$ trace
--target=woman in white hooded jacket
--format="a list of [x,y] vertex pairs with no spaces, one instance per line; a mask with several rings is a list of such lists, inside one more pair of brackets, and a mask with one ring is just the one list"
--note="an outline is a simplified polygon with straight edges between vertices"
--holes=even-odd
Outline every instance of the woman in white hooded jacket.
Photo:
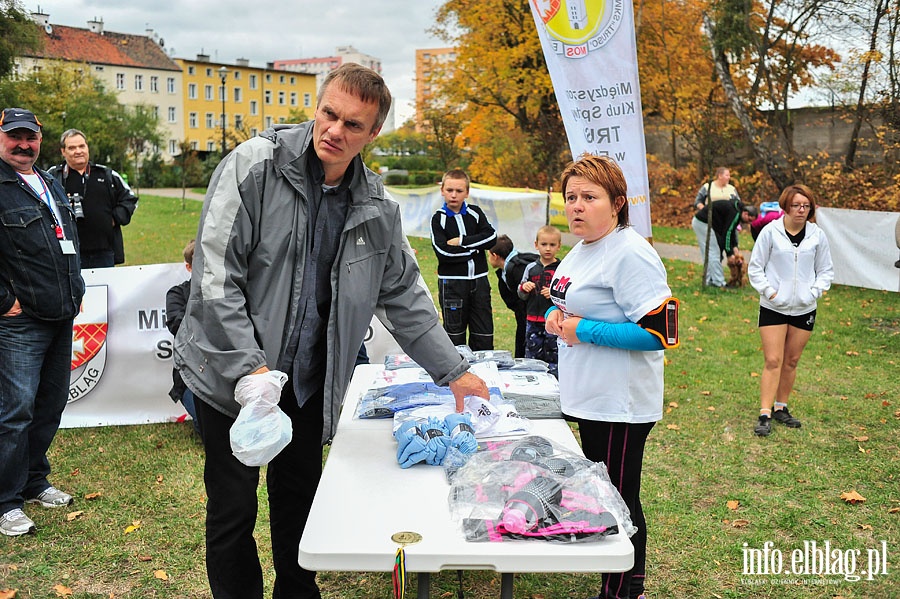
[[796,376],[796,368],[803,350],[811,336],[816,317],[817,300],[830,287],[833,277],[833,267],[828,241],[823,231],[809,220],[815,214],[816,200],[814,193],[806,185],[799,184],[786,187],[778,200],[785,216],[765,227],[756,241],[748,267],[748,276],[751,284],[760,294],[759,326],[765,362],[760,384],[760,415],[754,431],[757,436],[770,435],[772,419],[790,428],[799,428],[802,423],[788,412],[787,404]]

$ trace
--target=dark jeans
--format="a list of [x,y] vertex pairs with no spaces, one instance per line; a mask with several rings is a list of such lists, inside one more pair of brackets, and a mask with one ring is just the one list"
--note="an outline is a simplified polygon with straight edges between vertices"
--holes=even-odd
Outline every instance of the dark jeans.
[[558,378],[558,351],[557,336],[547,332],[543,322],[528,321],[526,325],[525,357],[543,360],[548,364],[548,371],[554,376]]
[[[204,477],[208,499],[206,525],[206,550],[207,574],[214,599],[261,599],[263,595],[262,573],[253,532],[257,516],[257,489],[259,481],[259,468],[245,466],[232,455],[228,431],[235,420],[198,399],[195,404],[206,454]],[[273,599],[321,599],[314,573],[298,566],[299,544],[321,474],[322,464],[323,394],[319,391],[299,409],[289,382],[283,390],[279,406],[291,418],[293,430],[291,443],[268,464],[266,479],[270,512],[270,525],[275,576]]]
[[25,499],[33,498],[50,486],[48,479],[51,469],[46,453],[57,431],[68,398],[72,355],[72,320],[49,322],[36,320],[24,314],[12,317],[0,316],[0,418],[0,514],[22,506]]
[[84,251],[80,252],[80,260],[82,269],[98,268],[115,267],[114,250],[99,250],[97,251]]
[[439,300],[442,310],[444,328],[455,345],[466,345],[466,328],[469,332],[468,345],[473,351],[493,350],[493,327],[490,282],[485,275],[476,279],[439,279]]
[[588,459],[605,463],[611,480],[623,498],[637,531],[631,538],[634,549],[634,566],[629,572],[602,574],[602,586],[599,597],[603,599],[634,599],[644,592],[647,534],[646,523],[640,499],[640,489],[643,455],[646,440],[655,423],[634,424],[602,422],[578,419],[583,452]]

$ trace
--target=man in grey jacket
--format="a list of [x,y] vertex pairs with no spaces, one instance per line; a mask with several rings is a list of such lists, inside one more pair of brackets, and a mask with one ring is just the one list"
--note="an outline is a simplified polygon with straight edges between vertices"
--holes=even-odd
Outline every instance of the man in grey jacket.
[[358,349],[374,312],[405,351],[440,384],[451,386],[459,410],[466,395],[488,396],[484,382],[472,374],[445,333],[412,256],[406,249],[398,205],[387,196],[379,177],[365,167],[358,153],[377,136],[390,107],[391,95],[380,75],[369,69],[350,63],[332,71],[319,90],[314,122],[271,129],[237,147],[216,169],[204,203],[194,257],[190,301],[176,340],[175,362],[194,397],[206,453],[205,480],[207,492],[207,571],[214,599],[262,599],[262,575],[253,535],[257,509],[258,468],[244,465],[231,454],[229,431],[239,410],[234,388],[263,388],[271,368],[288,374],[278,405],[292,420],[293,440],[268,464],[267,477],[275,579],[273,598],[320,598],[314,574],[298,567],[298,546],[321,473],[322,445],[332,438]]

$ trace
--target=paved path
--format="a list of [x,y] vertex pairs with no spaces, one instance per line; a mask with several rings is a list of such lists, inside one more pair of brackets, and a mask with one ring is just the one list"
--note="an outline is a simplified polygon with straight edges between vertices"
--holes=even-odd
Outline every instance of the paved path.
[[[148,188],[139,190],[141,194],[180,198],[182,197],[183,190],[180,188]],[[204,194],[194,192],[189,189],[184,189],[184,197],[187,199],[203,201],[204,197]]]
[[[698,249],[694,246],[687,246],[654,242],[654,247],[660,256],[664,258],[674,259],[698,263],[702,263]],[[141,190],[142,194],[181,198],[183,192],[181,188],[158,188],[154,189],[145,189]],[[580,239],[569,233],[563,233],[563,244],[571,247]],[[203,201],[205,195],[188,190],[184,190],[184,197],[193,200]]]
[[[663,258],[675,259],[702,264],[702,260],[698,248],[694,246],[688,246],[654,242],[653,245],[659,255]],[[562,240],[564,245],[571,246],[575,245],[580,239],[570,233],[564,232]]]

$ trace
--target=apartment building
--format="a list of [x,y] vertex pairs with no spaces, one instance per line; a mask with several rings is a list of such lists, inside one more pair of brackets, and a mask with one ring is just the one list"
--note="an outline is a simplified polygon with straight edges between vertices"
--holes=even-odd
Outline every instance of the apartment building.
[[[346,63],[353,63],[362,65],[382,74],[382,64],[379,58],[362,53],[352,46],[337,46],[333,56],[275,60],[272,64],[275,69],[292,72],[315,74],[317,87],[321,86],[329,72]],[[393,104],[382,128],[382,133],[388,133],[394,131],[394,107]]]
[[[102,19],[88,21],[86,29],[49,23],[49,15],[36,11],[30,16],[43,29],[46,36],[43,50],[16,57],[14,67],[20,75],[44,68],[50,63],[71,63],[79,68],[89,68],[92,75],[104,83],[107,89],[116,91],[120,103],[128,106],[145,105],[158,115],[164,135],[164,145],[158,149],[166,160],[176,153],[178,140],[184,138],[181,68],[166,54],[162,40],[149,28],[144,36],[106,31]],[[77,122],[70,125],[77,127]]]
[[208,55],[201,53],[194,59],[175,58],[182,71],[182,93],[184,100],[185,128],[184,138],[193,150],[206,151],[221,151],[224,144],[226,150],[275,124],[301,120],[297,115],[303,115],[306,121],[314,117],[316,98],[316,75],[278,70],[269,62],[265,68],[251,66],[247,59],[239,59],[232,63],[212,63]]
[[432,94],[431,77],[434,69],[439,66],[455,60],[456,56],[456,48],[449,47],[446,48],[417,49],[415,59],[415,74],[416,88],[415,115],[416,131],[422,133],[425,128],[425,119],[422,112],[428,107]]

